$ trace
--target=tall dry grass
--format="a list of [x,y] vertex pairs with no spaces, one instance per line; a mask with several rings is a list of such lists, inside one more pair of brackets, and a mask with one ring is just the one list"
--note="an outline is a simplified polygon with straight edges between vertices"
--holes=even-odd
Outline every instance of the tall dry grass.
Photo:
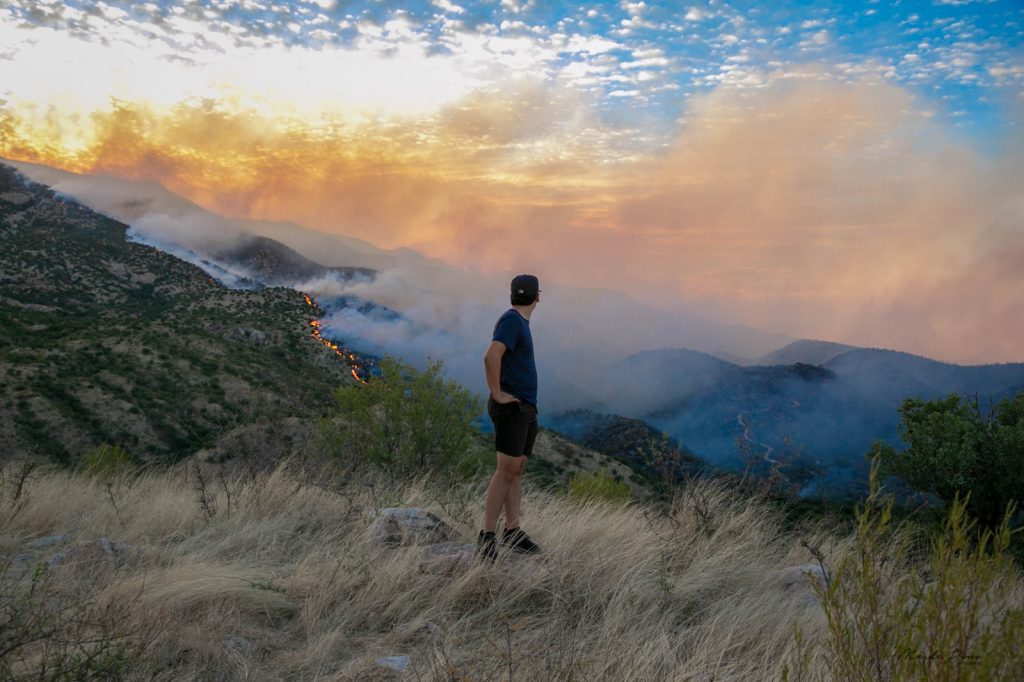
[[[668,511],[637,505],[575,503],[556,493],[527,489],[523,525],[546,550],[545,554],[496,567],[476,566],[453,576],[422,573],[419,548],[382,549],[364,538],[370,511],[387,506],[424,506],[451,522],[461,542],[474,541],[483,488],[444,488],[425,482],[396,487],[365,479],[331,487],[286,466],[259,477],[224,479],[183,467],[106,483],[64,471],[30,476],[17,500],[6,488],[0,503],[0,553],[11,576],[17,567],[63,553],[63,562],[48,570],[61,595],[88,595],[90,608],[115,608],[130,663],[122,672],[128,679],[205,680],[777,680],[784,662],[794,658],[794,625],[811,641],[826,631],[823,610],[808,590],[781,588],[777,571],[811,559],[800,543],[808,534],[785,533],[779,515],[764,501],[741,498],[718,482],[695,482],[684,489]],[[820,528],[807,531],[828,556],[840,554],[850,541]],[[378,657],[409,655],[411,666],[403,675],[376,664]],[[58,533],[69,534],[67,542],[47,548],[25,549],[33,539]],[[827,679],[827,662],[812,656],[802,672],[810,679]],[[103,537],[130,546],[110,554],[94,541]],[[22,673],[39,657],[25,656]]]

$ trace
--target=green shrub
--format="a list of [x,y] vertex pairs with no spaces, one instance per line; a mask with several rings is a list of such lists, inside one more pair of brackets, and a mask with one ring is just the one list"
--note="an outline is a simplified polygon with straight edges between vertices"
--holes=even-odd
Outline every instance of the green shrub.
[[89,449],[82,457],[80,467],[85,474],[102,479],[112,479],[135,468],[136,462],[128,452],[120,447],[104,443]]
[[376,463],[395,475],[410,475],[442,469],[453,469],[475,454],[478,432],[473,422],[483,409],[481,401],[458,383],[443,376],[441,362],[433,362],[423,371],[386,356],[379,364],[380,375],[363,384],[340,387],[336,392],[337,413],[319,424],[317,441],[322,452],[354,466],[367,461]]
[[824,648],[824,660],[832,680],[983,680],[1010,679],[1024,667],[1024,603],[1014,591],[1016,570],[1005,552],[1010,543],[1009,512],[996,529],[983,528],[979,533],[967,515],[968,501],[957,498],[950,504],[945,530],[932,540],[926,558],[914,558],[915,539],[908,529],[892,525],[892,498],[882,498],[877,483],[877,468],[872,467],[869,498],[856,511],[857,529],[853,544],[828,570],[828,581],[815,580],[812,585],[827,618],[827,631],[822,639],[809,645],[805,634],[797,630],[797,653],[783,670],[783,679],[806,679],[805,670],[816,647]]
[[901,407],[900,437],[909,447],[901,453],[882,443],[874,444],[869,456],[881,460],[881,474],[901,476],[913,489],[933,493],[949,505],[957,498],[967,499],[967,512],[986,527],[993,528],[999,524],[1009,504],[1020,506],[1024,499],[1024,392],[1013,399],[1000,402],[988,416],[983,415],[977,403],[968,402],[955,395],[945,399],[930,401],[907,399]]
[[626,503],[630,501],[631,491],[628,484],[615,478],[605,470],[594,472],[578,472],[573,474],[569,480],[568,493],[570,498],[579,501],[601,500],[619,503]]
[[138,664],[132,652],[127,606],[119,607],[114,604],[99,604],[94,596],[69,589],[61,584],[45,562],[37,563],[29,576],[25,574],[25,567],[0,560],[0,680],[124,680]]

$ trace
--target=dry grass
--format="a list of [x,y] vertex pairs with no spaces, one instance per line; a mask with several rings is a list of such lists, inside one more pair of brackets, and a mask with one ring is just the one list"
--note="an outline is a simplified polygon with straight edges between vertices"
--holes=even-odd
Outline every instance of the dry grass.
[[[443,491],[424,483],[397,489],[356,481],[334,488],[317,485],[297,470],[279,469],[268,476],[219,482],[207,475],[207,512],[199,502],[195,471],[185,468],[118,481],[111,486],[73,474],[54,472],[32,476],[16,502],[6,489],[0,504],[0,557],[7,559],[33,551],[41,561],[60,551],[66,560],[51,571],[62,583],[123,609],[134,661],[129,676],[148,679],[303,680],[432,679],[473,680],[778,680],[783,661],[792,656],[794,622],[813,638],[825,628],[822,610],[806,590],[781,590],[775,572],[810,560],[798,536],[781,532],[778,516],[762,501],[738,498],[720,484],[699,481],[684,490],[669,514],[638,506],[575,504],[558,495],[528,490],[524,506],[525,527],[548,550],[542,557],[445,576],[421,572],[418,548],[382,549],[363,540],[369,511],[386,506],[422,505],[452,522],[460,541],[473,542],[482,490]],[[403,676],[375,664],[378,657],[409,655],[413,664]],[[26,550],[31,539],[66,532],[69,541],[54,547]],[[845,544],[819,529],[816,541],[832,554]],[[98,537],[131,545],[112,555],[97,548]],[[812,660],[809,673],[821,676],[822,664]]]

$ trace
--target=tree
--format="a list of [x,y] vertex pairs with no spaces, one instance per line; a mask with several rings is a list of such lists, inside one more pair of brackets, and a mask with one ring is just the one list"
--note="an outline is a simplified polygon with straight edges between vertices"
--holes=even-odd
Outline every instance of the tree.
[[394,474],[409,474],[457,465],[467,456],[476,439],[477,430],[472,421],[482,412],[482,402],[457,382],[443,377],[441,361],[432,363],[423,371],[386,356],[379,364],[380,374],[364,385],[343,386],[336,391],[337,415],[320,423],[320,445],[328,454],[342,458],[350,457],[379,464]]
[[967,512],[988,528],[996,528],[1010,504],[1019,505],[1024,499],[1024,392],[1014,398],[1000,401],[988,415],[983,415],[978,402],[965,400],[956,395],[933,401],[906,399],[899,410],[901,415],[900,438],[910,447],[900,452],[885,444],[875,443],[867,456],[879,456],[882,474],[901,476],[913,489],[934,493],[947,504],[968,495]]

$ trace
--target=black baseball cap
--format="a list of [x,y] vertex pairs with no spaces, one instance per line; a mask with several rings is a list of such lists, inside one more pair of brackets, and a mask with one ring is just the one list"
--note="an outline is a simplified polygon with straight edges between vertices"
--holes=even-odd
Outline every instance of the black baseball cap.
[[541,291],[539,287],[539,281],[536,276],[527,274],[521,274],[514,277],[511,282],[511,294],[514,296],[518,295],[532,297]]

